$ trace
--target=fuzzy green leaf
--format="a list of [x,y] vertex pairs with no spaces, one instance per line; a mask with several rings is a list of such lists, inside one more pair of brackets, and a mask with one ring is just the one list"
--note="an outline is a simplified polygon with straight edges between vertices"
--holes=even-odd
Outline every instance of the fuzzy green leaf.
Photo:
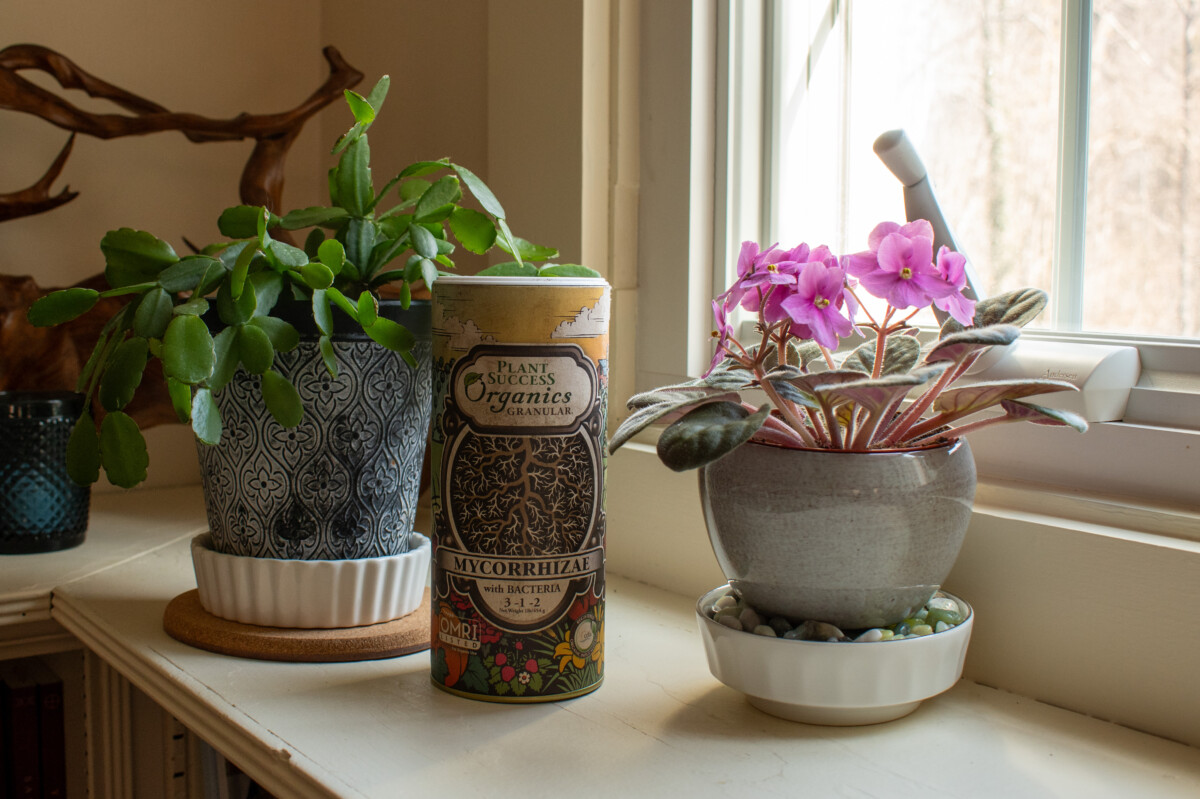
[[658,439],[657,451],[661,461],[674,471],[683,471],[700,467],[719,459],[750,439],[766,421],[770,406],[765,404],[752,414],[736,402],[715,402],[702,405],[689,412],[665,429]]
[[1004,400],[999,404],[1009,417],[1037,424],[1051,426],[1068,426],[1081,433],[1086,432],[1089,426],[1087,420],[1075,413],[1064,410],[1051,408],[1031,403],[1014,400]]
[[1078,390],[1076,386],[1066,381],[1043,379],[1034,380],[1010,380],[982,382],[946,391],[939,395],[933,404],[935,410],[950,417],[946,421],[960,418],[1000,403],[1004,400],[1014,400],[1029,396],[1069,390]]
[[27,314],[28,321],[36,327],[44,327],[56,325],[75,319],[93,308],[99,299],[99,292],[86,288],[70,288],[53,292],[40,298],[31,305]]
[[101,424],[99,442],[100,459],[109,481],[120,487],[131,488],[145,479],[149,460],[145,441],[136,423],[133,419],[123,412],[115,411],[107,414]]
[[66,462],[68,476],[78,485],[83,486],[91,485],[99,479],[100,462],[100,447],[98,434],[92,416],[85,411],[76,422],[67,443]]
[[[695,393],[687,394],[681,392],[665,393],[659,401],[639,407],[621,423],[608,442],[608,452],[612,454],[645,428],[657,422],[670,422],[687,410],[708,403],[718,401],[729,401],[736,398],[735,394],[700,391]],[[630,408],[634,407],[634,397],[630,399]]]
[[204,321],[197,316],[183,315],[174,318],[168,327],[163,339],[162,359],[164,374],[185,383],[194,384],[204,381],[213,373],[215,364],[214,342]]
[[141,382],[149,354],[147,339],[135,335],[117,346],[105,367],[99,390],[100,405],[107,411],[119,410],[129,403]]
[[263,400],[275,420],[283,427],[296,427],[303,418],[303,406],[300,396],[292,383],[275,371],[269,369],[261,376],[261,391]]
[[116,288],[155,280],[165,268],[180,260],[170,245],[149,233],[126,228],[107,232],[101,242],[101,248],[106,262],[105,277],[111,287]]
[[[915,337],[904,335],[891,335],[886,338],[883,361],[882,376],[908,373],[916,364],[920,355],[920,344]],[[874,365],[877,349],[877,339],[871,338],[848,355],[841,365],[842,370],[848,369],[862,372],[868,375],[873,374]]]
[[814,393],[830,405],[834,406],[849,402],[859,406],[875,416],[891,406],[898,405],[914,387],[926,384],[944,372],[948,365],[941,364],[936,367],[930,367],[906,373],[888,375],[877,379],[869,379],[814,386]]
[[997,325],[1013,325],[1019,328],[1024,326],[1039,315],[1048,302],[1047,293],[1038,289],[1026,288],[1005,293],[976,303],[974,322],[975,327],[987,327]]
[[958,363],[974,353],[992,346],[1004,346],[1015,342],[1020,334],[1019,328],[1011,325],[996,325],[988,327],[968,329],[944,336],[929,352],[924,359],[925,364],[943,361]]

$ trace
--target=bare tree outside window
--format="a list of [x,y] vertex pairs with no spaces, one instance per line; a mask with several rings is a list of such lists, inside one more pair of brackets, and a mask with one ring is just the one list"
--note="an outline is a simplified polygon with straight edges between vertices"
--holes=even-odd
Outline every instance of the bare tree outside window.
[[[888,129],[904,128],[923,157],[960,246],[980,271],[988,294],[1029,285],[1051,290],[1057,177],[1061,0],[912,0],[848,0],[822,48],[793,45],[819,38],[822,9],[784,11],[781,56],[784,63],[781,94],[797,111],[780,117],[775,228],[785,245],[804,239],[848,250],[863,245],[876,222],[904,217],[899,185],[871,152],[873,139]],[[1200,337],[1200,65],[1195,51],[1200,38],[1200,0],[1094,0],[1086,243],[1083,290],[1084,330],[1182,337]],[[845,188],[829,186],[830,161],[845,157]],[[846,89],[845,114],[830,97],[833,83]],[[826,128],[846,121],[840,137]],[[841,47],[846,25],[850,25],[849,47]]]

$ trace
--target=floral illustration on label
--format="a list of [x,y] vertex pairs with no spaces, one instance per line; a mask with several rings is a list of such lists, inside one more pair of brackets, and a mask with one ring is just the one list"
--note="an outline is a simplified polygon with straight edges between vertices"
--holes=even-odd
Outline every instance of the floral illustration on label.
[[437,392],[439,416],[433,435],[441,455],[437,478],[441,491],[434,508],[437,533],[434,557],[433,679],[443,686],[464,692],[499,697],[561,696],[588,689],[601,679],[603,667],[604,525],[603,502],[604,392],[596,366],[576,343],[498,344],[483,340],[457,360],[437,362],[435,369],[445,375]]

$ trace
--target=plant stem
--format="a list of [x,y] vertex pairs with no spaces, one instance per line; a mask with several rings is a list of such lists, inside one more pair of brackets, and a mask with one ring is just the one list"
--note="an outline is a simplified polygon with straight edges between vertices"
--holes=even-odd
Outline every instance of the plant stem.
[[816,446],[815,439],[796,414],[793,403],[783,399],[768,381],[763,380],[764,374],[761,368],[761,364],[756,363],[754,371],[760,386],[780,412],[786,422],[800,437],[809,446]]
[[919,445],[930,439],[938,438],[957,439],[983,428],[997,424],[1020,421],[1017,417],[1005,415],[976,421],[949,431],[943,431],[936,434],[932,433],[910,440],[912,444]]

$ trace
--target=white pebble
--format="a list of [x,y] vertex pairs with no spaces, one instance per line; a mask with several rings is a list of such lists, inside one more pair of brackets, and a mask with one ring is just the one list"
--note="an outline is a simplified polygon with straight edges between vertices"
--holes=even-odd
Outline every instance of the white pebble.
[[958,603],[952,598],[945,596],[936,596],[927,603],[928,610],[946,610],[956,612],[961,612]]
[[884,630],[878,628],[868,629],[855,639],[855,642],[876,642],[884,640],[883,631]]
[[737,601],[734,596],[727,594],[717,599],[714,605],[714,610],[718,610],[729,607],[733,607],[737,605]]
[[753,627],[753,634],[771,637],[777,637],[777,632],[770,626],[765,624],[761,624]]
[[738,617],[744,629],[749,629],[751,630],[765,623],[762,618],[752,607],[745,607]]
[[938,621],[935,626],[934,630],[937,634],[951,628],[945,621]]
[[736,617],[729,615],[724,615],[717,618],[717,622],[732,629],[740,631],[744,629],[742,624]]

